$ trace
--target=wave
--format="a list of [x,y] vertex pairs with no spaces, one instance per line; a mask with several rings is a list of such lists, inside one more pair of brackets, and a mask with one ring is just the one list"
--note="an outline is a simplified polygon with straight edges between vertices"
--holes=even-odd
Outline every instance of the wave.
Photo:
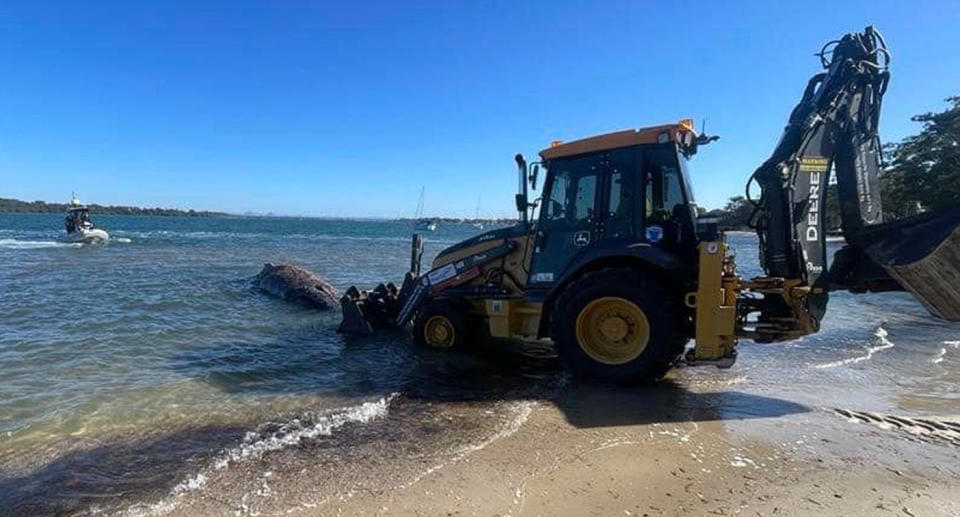
[[876,352],[894,347],[894,343],[887,338],[888,333],[882,326],[878,326],[874,333],[879,344],[865,349],[865,354],[832,362],[813,365],[813,368],[820,369],[830,368],[858,363],[864,361],[870,360]]
[[199,473],[174,487],[175,494],[200,488],[204,485],[208,473],[226,469],[232,463],[260,458],[263,454],[299,444],[302,440],[332,435],[335,430],[349,423],[366,423],[386,415],[390,404],[397,394],[393,394],[372,402],[366,402],[357,406],[333,410],[315,415],[309,413],[300,418],[291,421],[281,426],[277,430],[265,433],[255,432],[248,432],[240,445],[224,452],[213,464],[209,471]]
[[938,364],[942,362],[947,351],[946,347],[942,347],[938,352],[937,356],[932,360],[933,365],[934,364]]
[[52,232],[48,230],[34,230],[22,229],[4,228],[0,230],[0,236],[23,237],[48,238],[58,232]]
[[34,241],[11,239],[0,239],[0,249],[32,249],[55,248],[65,248],[78,247],[82,246],[82,243],[71,243],[55,241]]
[[940,348],[936,357],[931,361],[935,364],[938,364],[942,362],[947,353],[947,347],[951,347],[955,349],[960,349],[960,341],[943,341],[942,343],[944,346]]
[[159,515],[169,513],[177,507],[177,499],[184,494],[204,488],[211,474],[226,469],[232,464],[260,458],[266,453],[297,445],[304,440],[324,436],[330,436],[338,429],[348,424],[364,424],[388,415],[390,405],[398,394],[394,393],[375,401],[365,402],[356,406],[334,409],[318,413],[307,413],[282,425],[266,424],[260,426],[260,430],[246,433],[240,445],[223,451],[208,467],[190,476],[172,488],[168,497],[157,503],[149,505],[135,505],[127,509],[123,514],[129,516]]

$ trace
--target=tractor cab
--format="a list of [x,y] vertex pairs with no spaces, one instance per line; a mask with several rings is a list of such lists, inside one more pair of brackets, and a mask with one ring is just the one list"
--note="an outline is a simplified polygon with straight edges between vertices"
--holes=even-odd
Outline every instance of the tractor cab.
[[622,260],[626,256],[653,262],[662,268],[675,269],[695,259],[697,239],[695,230],[696,210],[686,164],[689,157],[695,153],[698,140],[688,120],[680,123],[612,133],[566,143],[557,143],[539,153],[547,173],[541,201],[529,286],[533,290],[552,287],[573,275],[582,267],[599,259]]

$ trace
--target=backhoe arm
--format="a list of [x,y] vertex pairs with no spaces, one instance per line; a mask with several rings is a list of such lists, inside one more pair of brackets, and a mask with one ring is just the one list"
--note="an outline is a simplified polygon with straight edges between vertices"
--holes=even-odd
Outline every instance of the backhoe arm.
[[[890,56],[883,38],[872,26],[859,33],[852,33],[825,45],[818,55],[825,70],[811,77],[771,157],[755,171],[747,185],[748,199],[754,180],[761,190],[751,222],[759,236],[762,265],[768,277],[752,281],[758,286],[783,285],[778,296],[767,296],[763,302],[750,301],[744,304],[744,312],[759,312],[760,322],[777,322],[772,327],[789,330],[776,331],[760,336],[761,340],[789,339],[801,333],[815,332],[825,312],[829,290],[844,289],[856,292],[900,290],[911,291],[935,316],[960,321],[960,207],[884,224],[880,189],[881,149],[877,130],[883,96],[888,85]],[[827,230],[826,203],[831,174],[835,173],[841,223],[846,246],[837,253],[831,268],[827,271],[826,234]]]
[[819,320],[825,311],[827,299],[826,250],[826,197],[831,171],[836,170],[844,233],[850,241],[855,241],[862,228],[882,221],[878,175],[880,154],[877,126],[882,98],[889,78],[887,67],[889,56],[882,36],[870,26],[862,33],[847,34],[839,40],[827,44],[819,54],[825,71],[814,76],[807,85],[800,102],[793,110],[781,139],[771,157],[750,177],[759,184],[761,192],[752,221],[759,235],[762,265],[769,276],[798,280],[812,289],[806,301],[810,315]]

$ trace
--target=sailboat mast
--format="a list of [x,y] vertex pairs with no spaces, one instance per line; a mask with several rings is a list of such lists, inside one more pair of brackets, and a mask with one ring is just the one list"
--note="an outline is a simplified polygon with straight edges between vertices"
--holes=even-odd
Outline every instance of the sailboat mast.
[[418,220],[422,218],[424,208],[424,204],[425,186],[422,186],[421,189],[416,210],[415,217]]

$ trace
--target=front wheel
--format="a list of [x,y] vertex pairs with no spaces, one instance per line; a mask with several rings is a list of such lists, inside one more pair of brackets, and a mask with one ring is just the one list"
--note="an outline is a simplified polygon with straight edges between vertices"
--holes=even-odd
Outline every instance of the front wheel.
[[550,335],[556,346],[561,363],[574,374],[582,377],[624,383],[650,381],[662,378],[682,352],[686,339],[683,332],[677,302],[679,295],[668,291],[663,284],[641,271],[630,269],[603,269],[586,275],[567,286],[554,303],[551,315]]
[[439,300],[435,300],[427,303],[418,313],[414,323],[414,339],[417,344],[440,349],[463,348],[470,338],[470,331],[465,324],[465,318],[462,313],[454,304]]

